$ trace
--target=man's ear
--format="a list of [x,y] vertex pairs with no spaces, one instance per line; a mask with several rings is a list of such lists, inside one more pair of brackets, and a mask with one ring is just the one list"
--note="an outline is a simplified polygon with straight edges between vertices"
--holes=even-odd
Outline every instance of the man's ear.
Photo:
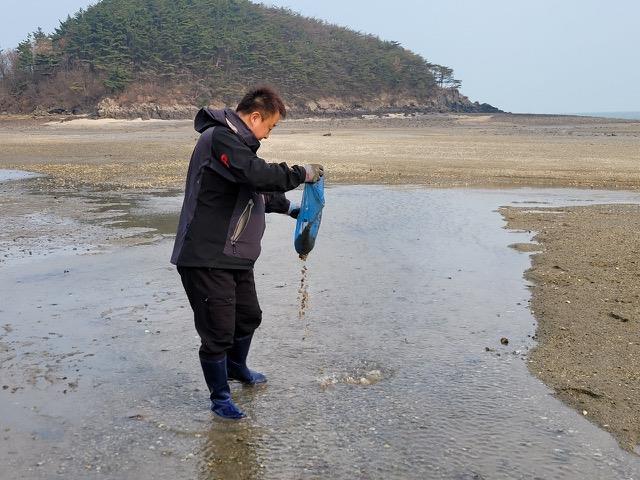
[[252,122],[255,122],[259,120],[262,120],[262,116],[259,111],[258,113],[257,111],[251,113],[250,118]]

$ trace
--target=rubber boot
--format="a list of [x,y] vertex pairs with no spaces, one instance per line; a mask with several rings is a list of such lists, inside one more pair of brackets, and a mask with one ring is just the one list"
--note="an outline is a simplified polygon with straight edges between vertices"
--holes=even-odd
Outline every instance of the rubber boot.
[[210,391],[211,405],[211,410],[216,414],[221,417],[229,419],[239,419],[247,416],[237,406],[233,401],[231,397],[227,376],[227,360],[226,357],[216,361],[200,359],[206,383]]
[[266,376],[261,373],[250,370],[247,366],[246,361],[249,351],[253,335],[249,335],[234,340],[233,347],[227,352],[227,366],[229,379],[237,380],[248,385],[253,385],[267,382]]

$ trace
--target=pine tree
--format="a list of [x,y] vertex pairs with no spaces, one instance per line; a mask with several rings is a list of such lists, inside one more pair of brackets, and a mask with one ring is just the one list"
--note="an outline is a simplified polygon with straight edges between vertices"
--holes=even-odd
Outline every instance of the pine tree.
[[440,88],[461,88],[450,68],[432,64],[393,41],[383,41],[373,35],[366,35],[318,20],[305,18],[286,9],[269,8],[244,0],[103,0],[69,17],[49,36],[39,29],[18,45],[10,80],[5,73],[1,82],[20,86],[20,92],[69,77],[74,79],[73,91],[83,91],[83,101],[92,102],[101,96],[118,94],[140,85],[153,85],[166,91],[180,91],[184,102],[198,103],[236,98],[249,85],[267,81],[279,87],[289,101],[305,101],[327,97],[342,97],[361,101],[381,95],[401,96],[408,94],[420,100],[427,100]]

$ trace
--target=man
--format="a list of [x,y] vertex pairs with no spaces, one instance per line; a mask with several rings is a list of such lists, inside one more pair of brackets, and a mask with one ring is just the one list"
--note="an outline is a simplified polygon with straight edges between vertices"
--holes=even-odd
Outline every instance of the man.
[[300,209],[286,199],[283,192],[294,189],[303,182],[316,182],[324,174],[322,165],[292,166],[267,163],[256,155],[261,140],[268,138],[271,131],[286,114],[284,103],[276,92],[267,86],[248,91],[235,110],[228,109],[216,111],[203,107],[195,117],[195,129],[201,134],[190,160],[184,200],[171,262],[176,265],[193,311],[196,329],[201,339],[199,355],[205,379],[210,391],[211,411],[224,418],[237,419],[246,416],[232,400],[228,380],[232,378],[250,386],[266,382],[265,375],[248,369],[246,361],[254,331],[260,325],[262,313],[256,295],[253,272],[253,266],[260,253],[260,244],[265,225],[264,213],[277,212],[296,217]]

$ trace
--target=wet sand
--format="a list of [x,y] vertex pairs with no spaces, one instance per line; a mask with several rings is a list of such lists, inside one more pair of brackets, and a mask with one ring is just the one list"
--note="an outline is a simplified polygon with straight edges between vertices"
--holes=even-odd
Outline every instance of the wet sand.
[[[22,183],[0,183],[5,223],[0,239],[3,248],[0,269],[12,269],[46,260],[44,266],[58,265],[64,272],[66,255],[120,251],[124,245],[161,245],[174,228],[176,203],[170,198],[181,189],[195,135],[189,122],[67,122],[44,125],[41,120],[0,121],[0,167],[46,173],[50,178],[30,180],[28,188]],[[418,184],[432,187],[552,185],[637,190],[640,185],[637,153],[640,149],[640,123],[558,117],[506,116],[441,116],[420,119],[322,120],[297,120],[284,123],[260,152],[268,159],[293,163],[324,162],[332,183]],[[502,210],[510,228],[535,232],[543,250],[526,277],[532,282],[532,312],[538,322],[537,345],[530,357],[529,369],[551,387],[559,397],[589,419],[614,435],[625,449],[633,450],[639,439],[637,392],[639,387],[637,355],[638,278],[634,271],[640,213],[634,206],[584,206],[559,209],[564,213],[547,212],[543,203],[532,212],[532,206]],[[49,370],[50,365],[67,361],[44,352],[29,363],[30,347],[16,357],[14,342],[37,345],[57,332],[53,329],[31,338],[12,321],[1,322],[5,331],[0,339],[0,361],[18,370],[31,365],[20,381],[6,381],[13,370],[4,368],[2,395],[23,395],[25,406],[34,395],[45,405],[48,385],[59,385],[60,399],[77,390],[77,377]],[[231,479],[238,463],[224,464],[224,452],[199,454],[188,441],[176,458],[167,452],[169,472],[178,472],[190,458],[212,457],[210,465],[198,463],[196,470],[223,472]],[[354,367],[346,361],[347,368],[320,376],[319,384],[345,378],[365,378],[369,371],[384,371],[380,362]],[[108,424],[116,429],[129,429],[132,439],[142,431],[130,427],[131,418],[150,418],[145,410],[134,412]],[[195,438],[209,438],[208,448],[221,449],[218,433],[191,426],[183,429]],[[248,469],[240,478],[276,478],[265,474],[251,447]],[[46,476],[37,463],[47,461],[38,451],[29,453],[31,478]],[[50,435],[62,435],[57,417],[69,422],[69,411],[41,415],[52,419]],[[153,392],[153,425],[162,424],[162,392]],[[20,466],[26,459],[7,447],[3,454],[11,466]],[[254,433],[234,432],[238,445],[255,444]],[[132,296],[123,295],[121,321],[131,317]],[[196,366],[188,368],[192,388],[200,388]],[[98,418],[85,427],[109,436]],[[306,318],[309,334],[313,335],[313,298]],[[196,392],[187,405],[198,412],[202,395]],[[112,471],[141,473],[133,467],[118,463]],[[88,471],[100,471],[98,462],[84,459]],[[155,199],[168,194],[169,205],[159,208]],[[487,469],[495,478],[510,478],[509,473]],[[288,301],[276,300],[270,310],[278,312]],[[5,446],[17,441],[15,434],[5,433]],[[475,475],[464,469],[446,471],[452,475]],[[358,461],[360,474],[377,475]],[[520,238],[518,250],[530,250],[526,238]],[[121,405],[135,405],[137,390]],[[97,342],[118,334],[100,331]],[[176,300],[170,309],[173,313],[187,304]],[[292,299],[300,278],[290,280]],[[108,443],[99,443],[103,452],[115,453]],[[3,418],[11,418],[20,411],[3,410]],[[518,352],[526,352],[530,346],[524,338]],[[136,310],[132,316],[146,323],[147,318]],[[487,340],[488,354],[493,354],[497,347]],[[75,347],[87,341],[80,331]],[[78,459],[69,460],[77,477]],[[374,341],[359,339],[375,349],[380,347]],[[189,324],[175,334],[188,336]],[[88,433],[82,440],[95,443],[95,437]],[[291,269],[300,276],[297,258]],[[196,422],[209,422],[208,416],[197,417]],[[100,276],[118,275],[98,269]],[[309,479],[323,471],[311,469]],[[82,307],[89,312],[96,307],[89,304]],[[26,430],[18,423],[9,429]],[[125,360],[113,357],[114,366]],[[181,293],[171,287],[170,296]],[[268,431],[265,438],[279,437]],[[8,310],[1,307],[3,321]],[[308,282],[315,282],[312,269]],[[145,364],[139,357],[132,364]],[[28,434],[22,446],[28,449]],[[45,453],[55,457],[55,449]]]
[[532,267],[525,275],[534,285],[531,307],[538,321],[538,346],[531,354],[530,370],[554,389],[560,398],[606,430],[612,432],[626,449],[640,453],[637,447],[640,442],[640,281],[640,205],[596,205],[588,207],[520,209],[504,208],[500,211],[508,221],[508,228],[538,232],[534,238],[543,252],[534,254]]

